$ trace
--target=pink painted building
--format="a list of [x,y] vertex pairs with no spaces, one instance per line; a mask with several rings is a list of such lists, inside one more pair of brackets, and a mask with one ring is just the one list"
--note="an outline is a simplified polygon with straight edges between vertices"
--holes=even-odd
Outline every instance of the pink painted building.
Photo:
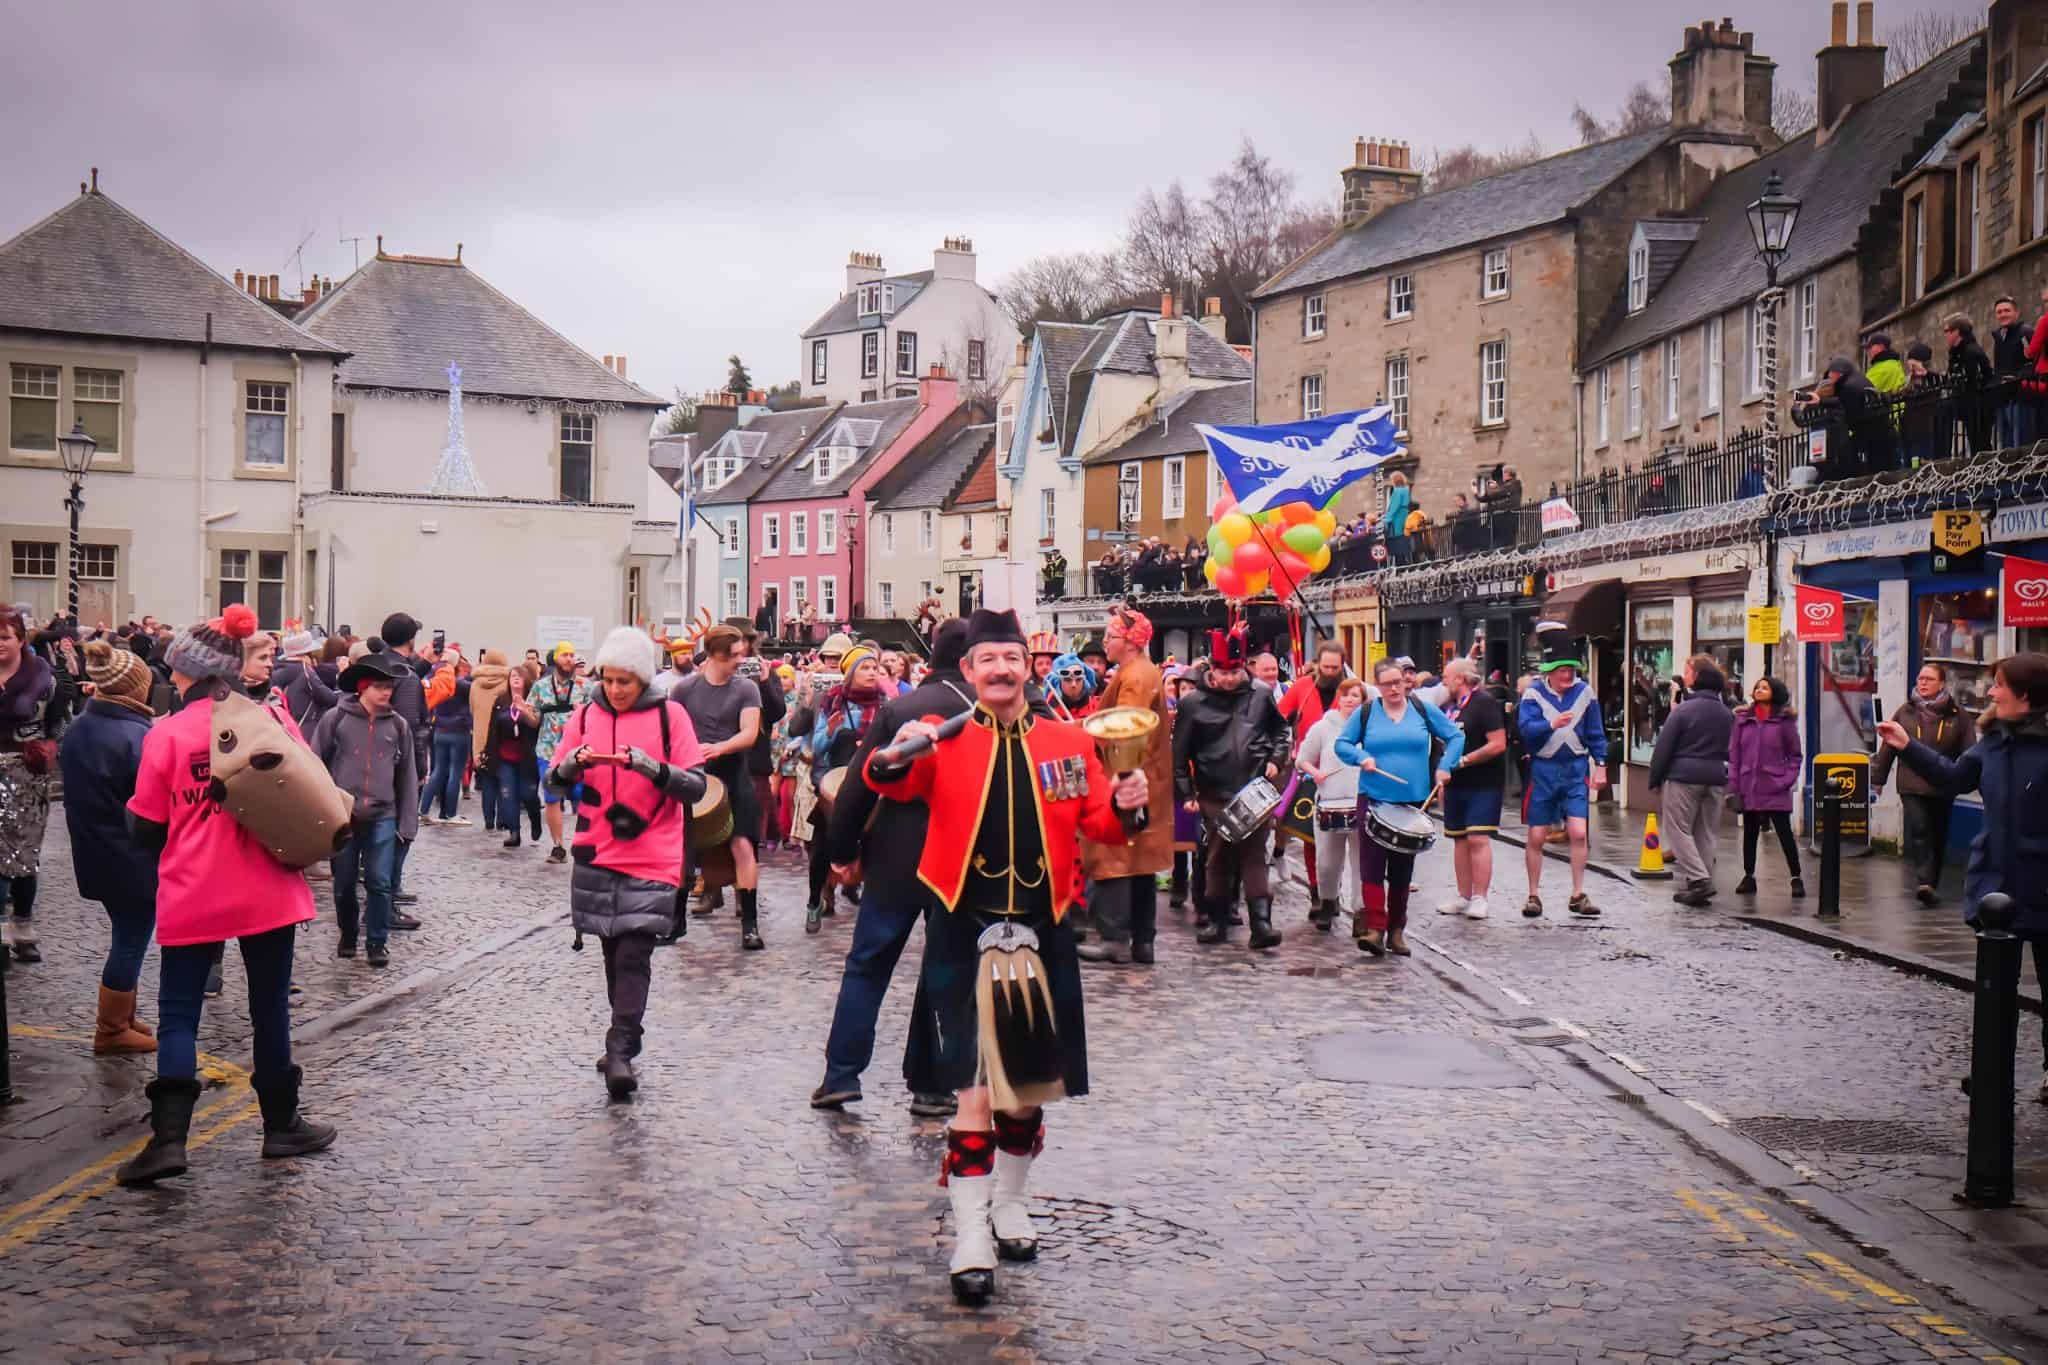
[[867,547],[863,543],[869,490],[903,458],[944,427],[966,425],[980,410],[961,404],[957,381],[936,365],[919,382],[917,397],[845,405],[750,498],[748,507],[749,601],[756,610],[767,607],[780,635],[787,620],[815,604],[818,637],[868,612],[859,597],[865,580]]

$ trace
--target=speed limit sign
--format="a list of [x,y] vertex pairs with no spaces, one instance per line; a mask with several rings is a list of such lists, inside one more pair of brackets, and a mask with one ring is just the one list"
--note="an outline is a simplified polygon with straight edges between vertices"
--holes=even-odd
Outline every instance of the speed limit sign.
[[1371,558],[1378,563],[1384,563],[1388,557],[1388,551],[1386,545],[1382,542],[1377,542],[1371,548]]

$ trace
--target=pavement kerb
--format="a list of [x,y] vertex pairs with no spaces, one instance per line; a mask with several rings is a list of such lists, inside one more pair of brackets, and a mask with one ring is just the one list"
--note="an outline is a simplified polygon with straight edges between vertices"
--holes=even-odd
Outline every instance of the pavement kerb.
[[[1727,1118],[1705,1105],[1670,1094],[1639,1062],[1603,1048],[1586,1029],[1567,1020],[1546,1015],[1547,1021],[1575,1040],[1554,1050],[1573,1069],[1669,1129],[1701,1156],[1721,1166],[1750,1185],[1783,1202],[1858,1251],[1997,1319],[2000,1326],[2036,1350],[2048,1349],[2048,1337],[2037,1324],[2048,1310],[2048,1293],[2042,1292],[2038,1271],[2017,1262],[1964,1260],[1937,1247],[1926,1229],[1913,1229],[1892,1216],[1876,1212],[1814,1182],[1811,1171],[1786,1162],[1729,1126]],[[1543,1005],[1418,933],[1411,938],[1432,955],[1420,961],[1481,999],[1488,990],[1519,1010],[1543,1010]]]
[[[1913,953],[1871,945],[1831,931],[1822,924],[1811,924],[1759,915],[1735,915],[1740,922],[1819,946],[1828,947],[1973,993],[1977,985],[1973,975],[1951,965]],[[2048,1013],[2041,998],[2021,986],[2018,999],[2022,1008],[2038,1015]]]

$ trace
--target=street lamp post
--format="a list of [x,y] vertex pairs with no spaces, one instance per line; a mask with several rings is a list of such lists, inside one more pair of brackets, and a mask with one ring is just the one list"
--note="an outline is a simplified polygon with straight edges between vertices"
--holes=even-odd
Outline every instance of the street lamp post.
[[[1778,484],[1779,400],[1777,312],[1786,292],[1778,285],[1778,272],[1789,250],[1789,243],[1801,209],[1801,201],[1785,193],[1781,177],[1775,170],[1768,176],[1762,196],[1748,205],[1746,211],[1756,249],[1766,269],[1766,286],[1756,301],[1757,322],[1763,345],[1763,360],[1765,489],[1774,491]],[[1766,519],[1766,607],[1777,602],[1777,541],[1775,524]],[[1771,674],[1775,642],[1766,642],[1763,649],[1763,669],[1766,676]]]
[[1137,502],[1141,476],[1135,465],[1128,465],[1120,471],[1117,481],[1118,497],[1118,522],[1120,534],[1128,535],[1136,518]]
[[83,505],[82,483],[97,447],[97,442],[83,430],[82,421],[75,421],[72,431],[58,440],[60,459],[69,480],[69,491],[65,504],[69,513],[69,567],[68,616],[76,624],[79,610],[79,583],[81,566],[80,519]]

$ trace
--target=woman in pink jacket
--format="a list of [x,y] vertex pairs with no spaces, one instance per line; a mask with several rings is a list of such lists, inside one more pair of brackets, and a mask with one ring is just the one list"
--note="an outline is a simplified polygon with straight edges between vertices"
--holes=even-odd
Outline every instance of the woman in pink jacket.
[[595,698],[571,713],[544,780],[562,794],[581,788],[572,855],[571,902],[575,930],[601,939],[612,1020],[599,1068],[612,1099],[626,1099],[638,1086],[633,1061],[641,1048],[653,948],[677,928],[686,810],[705,790],[702,754],[689,713],[651,688],[661,659],[655,642],[641,630],[620,626],[605,639],[595,658],[601,685]]
[[[225,811],[210,790],[211,723],[215,700],[241,688],[245,643],[255,632],[256,616],[247,606],[234,605],[215,621],[190,627],[175,638],[164,656],[183,707],[152,726],[144,741],[134,794],[126,806],[135,843],[158,852],[157,936],[161,949],[157,1078],[148,1085],[153,1136],[143,1150],[116,1174],[123,1186],[145,1186],[186,1171],[186,1138],[200,1086],[196,1076],[196,1039],[207,977],[219,945],[238,939],[247,977],[254,1057],[252,1078],[263,1118],[265,1158],[297,1156],[325,1149],[336,1137],[335,1127],[308,1122],[298,1111],[302,1071],[291,1059],[289,996],[296,926],[315,917],[312,897],[304,876],[273,859],[258,840]],[[300,737],[288,714],[279,722]]]

